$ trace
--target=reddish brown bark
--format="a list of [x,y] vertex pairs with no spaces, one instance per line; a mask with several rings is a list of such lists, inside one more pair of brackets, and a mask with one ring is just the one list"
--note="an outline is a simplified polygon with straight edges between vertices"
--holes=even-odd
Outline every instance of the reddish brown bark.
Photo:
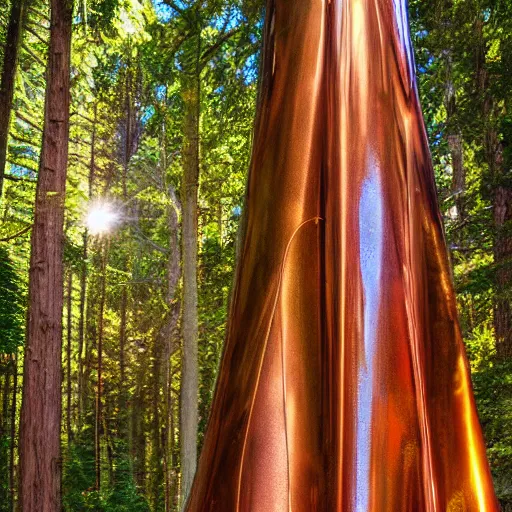
[[22,512],[57,512],[60,508],[61,452],[60,446],[61,406],[61,371],[63,288],[63,221],[67,163],[68,159],[70,60],[72,17],[72,0],[51,0],[51,26],[43,138],[36,197],[29,279],[29,305],[20,432],[20,503]]

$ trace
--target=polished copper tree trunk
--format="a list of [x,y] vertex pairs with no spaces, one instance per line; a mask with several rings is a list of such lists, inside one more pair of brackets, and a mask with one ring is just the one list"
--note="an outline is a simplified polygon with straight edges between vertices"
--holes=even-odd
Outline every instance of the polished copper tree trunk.
[[477,415],[459,325],[428,147],[416,87],[405,0],[268,0],[262,86],[248,190],[246,229],[230,316],[228,335],[207,435],[187,510],[191,512],[372,511],[498,511]]

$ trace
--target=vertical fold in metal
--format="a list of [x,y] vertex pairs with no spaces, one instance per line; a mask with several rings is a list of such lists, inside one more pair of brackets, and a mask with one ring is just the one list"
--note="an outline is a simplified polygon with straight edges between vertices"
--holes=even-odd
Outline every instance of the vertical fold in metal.
[[269,0],[267,7],[262,82],[248,190],[245,236],[230,316],[228,334],[210,421],[188,510],[230,512],[306,511],[393,512],[498,511],[476,411],[458,321],[428,147],[416,87],[405,0]]

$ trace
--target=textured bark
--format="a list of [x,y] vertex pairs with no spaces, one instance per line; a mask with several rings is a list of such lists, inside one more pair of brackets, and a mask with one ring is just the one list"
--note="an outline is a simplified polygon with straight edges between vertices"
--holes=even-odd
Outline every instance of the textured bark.
[[36,195],[35,216],[32,232],[32,246],[29,279],[29,303],[27,337],[24,366],[23,397],[21,413],[20,440],[20,502],[22,512],[57,512],[60,508],[61,452],[60,447],[61,403],[61,364],[63,293],[63,220],[67,165],[68,160],[70,60],[72,15],[72,2],[68,0],[51,0],[51,25],[43,138]]
[[198,318],[197,305],[198,301],[197,280],[198,187],[199,175],[199,101],[200,93],[199,68],[198,64],[190,74],[184,72],[182,97],[185,105],[183,161],[182,207],[183,279],[183,300],[182,323],[183,347],[180,414],[181,496],[182,507],[186,502],[191,488],[197,465],[198,383]]
[[18,56],[22,30],[22,23],[24,7],[24,0],[13,0],[10,13],[4,52],[4,62],[0,85],[0,198],[2,196],[6,162],[11,111],[14,92],[14,87]]

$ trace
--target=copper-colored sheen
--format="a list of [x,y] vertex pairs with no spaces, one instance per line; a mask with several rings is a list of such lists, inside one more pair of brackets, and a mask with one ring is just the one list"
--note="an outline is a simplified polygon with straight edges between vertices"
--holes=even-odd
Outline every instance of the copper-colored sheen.
[[248,188],[246,230],[231,311],[225,351],[204,446],[187,511],[294,512],[300,511],[395,512],[498,511],[461,337],[428,146],[417,93],[405,0],[268,0],[264,47],[263,79]]

